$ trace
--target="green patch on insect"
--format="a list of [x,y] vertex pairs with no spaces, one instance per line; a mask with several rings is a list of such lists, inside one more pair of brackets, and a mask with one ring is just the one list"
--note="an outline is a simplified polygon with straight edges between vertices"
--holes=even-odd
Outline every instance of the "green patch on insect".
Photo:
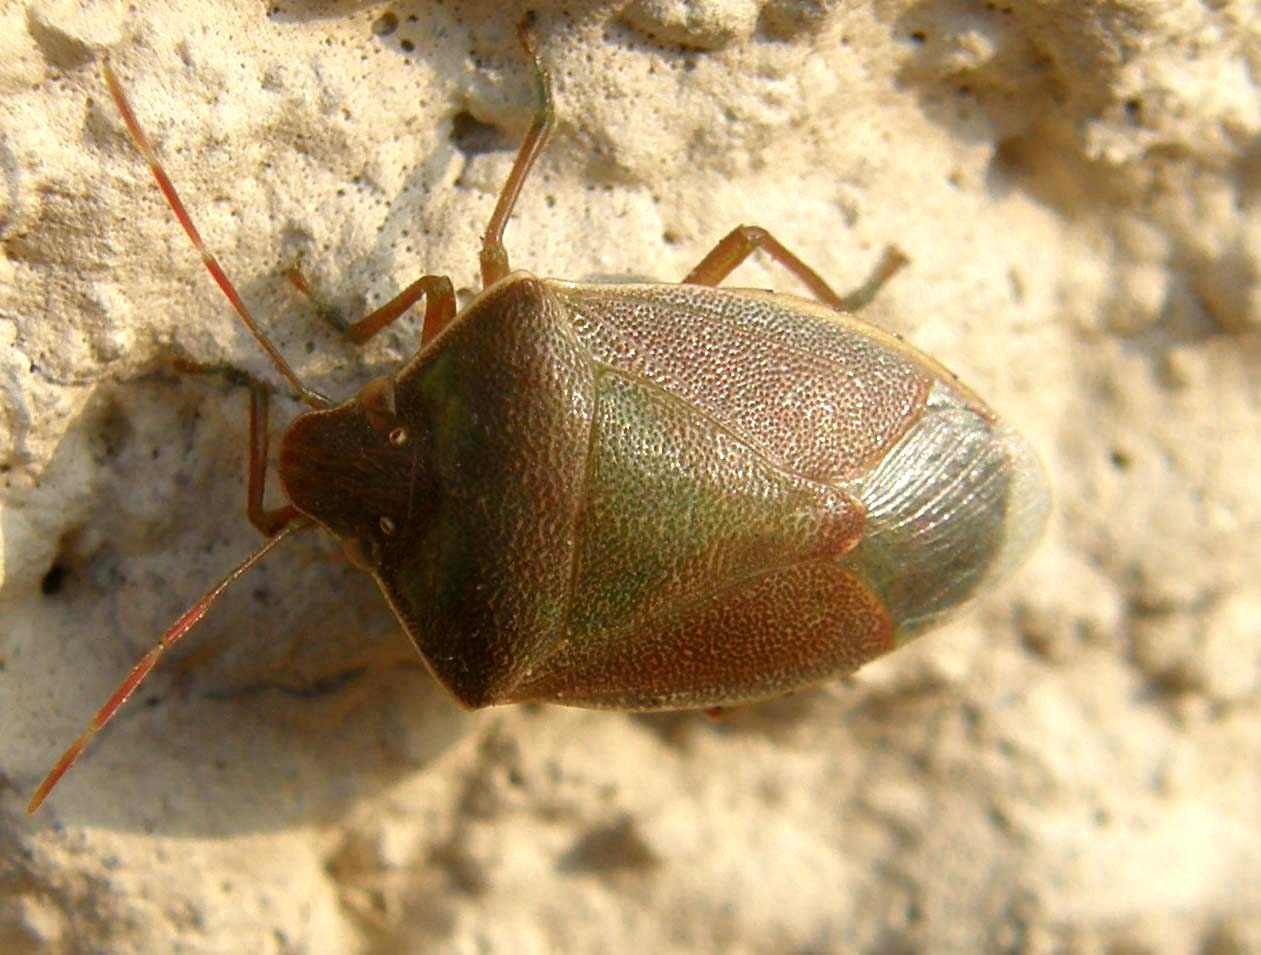
[[[28,808],[32,813],[173,643],[195,625],[222,592],[292,533],[319,526],[339,539],[351,561],[372,575],[435,678],[468,708],[529,701],[621,710],[703,709],[760,701],[842,676],[924,632],[1027,556],[1045,523],[1049,500],[1041,467],[1026,443],[939,363],[854,313],[907,261],[891,249],[862,288],[843,297],[763,229],[739,226],[679,284],[581,284],[511,271],[502,233],[554,122],[549,78],[524,26],[518,34],[534,66],[541,104],[490,219],[480,256],[483,290],[460,311],[449,279],[426,275],[346,332],[351,341],[363,342],[424,300],[420,351],[393,375],[372,380],[348,401],[336,404],[302,383],[260,328],[200,236],[143,132],[107,62],[104,77],[130,134],[213,277],[283,378],[311,408],[284,431],[276,471],[289,503],[266,510],[267,398],[260,388],[252,390],[248,514],[266,542],[175,621],[130,673],[40,785]],[[819,300],[716,286],[759,248],[797,276]]]

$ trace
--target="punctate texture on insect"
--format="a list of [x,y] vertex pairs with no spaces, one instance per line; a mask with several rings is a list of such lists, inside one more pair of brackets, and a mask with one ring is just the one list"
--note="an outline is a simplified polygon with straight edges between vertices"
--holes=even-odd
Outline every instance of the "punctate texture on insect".
[[[848,672],[924,630],[1022,552],[1041,505],[1039,473],[1023,443],[936,365],[870,324],[812,303],[784,296],[683,285],[581,285],[513,273],[488,289],[450,328],[371,398],[303,416],[284,435],[279,475],[292,504],[366,555],[380,586],[438,678],[469,707],[530,700],[631,709],[707,707],[766,698]],[[386,436],[401,426],[410,440],[394,447]]]
[[[361,343],[424,299],[420,351],[396,373],[369,381],[355,397],[337,405],[305,384],[270,342],[203,241],[106,64],[106,81],[130,134],[203,262],[283,379],[313,408],[290,423],[279,447],[278,476],[289,503],[269,510],[263,505],[267,458],[266,393],[253,389],[247,515],[267,541],[178,619],[128,675],[39,787],[28,809],[34,809],[174,642],[198,622],[219,594],[292,533],[318,525],[338,537],[352,562],[371,573],[435,677],[468,707],[530,701],[635,710],[719,707],[766,699],[850,672],[928,629],[1027,554],[1044,524],[1048,499],[1040,465],[1026,444],[938,362],[853,314],[905,260],[892,250],[865,287],[843,297],[763,229],[741,226],[724,238],[680,284],[581,284],[511,271],[502,235],[518,195],[553,125],[550,84],[524,27],[519,34],[533,61],[541,105],[488,225],[481,255],[483,290],[459,313],[447,278],[425,275],[347,331]],[[715,287],[757,248],[783,264],[821,300]]]

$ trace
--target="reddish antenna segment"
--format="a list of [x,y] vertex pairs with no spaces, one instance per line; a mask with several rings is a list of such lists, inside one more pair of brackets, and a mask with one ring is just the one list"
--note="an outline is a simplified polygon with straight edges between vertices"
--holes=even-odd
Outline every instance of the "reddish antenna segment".
[[[255,393],[251,406],[249,509],[250,518],[268,539],[183,614],[138,661],[75,741],[69,746],[39,786],[26,808],[28,813],[34,813],[96,735],[113,718],[155,666],[161,654],[198,623],[226,589],[292,534],[316,525],[290,506],[267,512],[262,507],[263,488],[262,473],[266,466],[266,406]],[[133,112],[107,58],[101,63],[106,83],[132,140],[144,157],[166,201],[200,255],[208,271],[277,370],[308,405],[318,409],[331,408],[334,402],[304,384],[260,328],[214,255],[206,247],[196,227]]]
[[110,92],[132,139],[146,161],[164,197],[202,259],[203,263],[246,326],[279,372],[307,405],[317,409],[332,408],[333,402],[325,396],[305,385],[262,331],[230,280],[214,256],[205,245],[200,234],[171,181],[165,172],[131,108],[107,58],[102,61],[103,73]]
[[242,562],[177,619],[152,648],[144,654],[118,686],[81,734],[67,749],[41,783],[27,806],[28,815],[36,812],[57,783],[76,761],[92,738],[110,721],[154,667],[162,653],[176,642],[202,619],[209,608],[230,585],[247,572],[273,549],[294,533],[315,526],[310,520],[300,520],[287,525]]

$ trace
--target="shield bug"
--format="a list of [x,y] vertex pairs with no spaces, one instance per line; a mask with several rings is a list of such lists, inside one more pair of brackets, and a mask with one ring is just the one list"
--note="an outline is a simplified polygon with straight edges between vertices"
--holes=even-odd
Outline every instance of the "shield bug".
[[[518,196],[554,124],[549,77],[524,28],[519,31],[538,85],[539,107],[491,216],[480,255],[483,290],[459,312],[450,280],[426,275],[348,330],[351,340],[364,341],[424,299],[421,348],[398,372],[370,381],[351,399],[336,404],[303,383],[264,334],[200,236],[106,63],[104,77],[126,127],[208,270],[280,374],[312,408],[295,419],[283,434],[276,470],[289,503],[271,510],[262,505],[267,455],[266,393],[256,388],[251,401],[248,516],[266,542],[180,617],[145,654],[39,786],[28,808],[33,811],[171,645],[196,623],[225,589],[291,534],[318,525],[339,539],[351,561],[371,574],[434,676],[468,708],[527,701],[627,710],[712,708],[766,699],[846,674],[925,631],[1026,555],[1042,530],[1048,499],[1040,466],[1025,442],[938,362],[853,313],[904,261],[891,251],[865,287],[843,297],[762,228],[737,227],[679,284],[583,284],[511,271],[502,235]],[[716,286],[758,248],[799,277],[818,300]]]

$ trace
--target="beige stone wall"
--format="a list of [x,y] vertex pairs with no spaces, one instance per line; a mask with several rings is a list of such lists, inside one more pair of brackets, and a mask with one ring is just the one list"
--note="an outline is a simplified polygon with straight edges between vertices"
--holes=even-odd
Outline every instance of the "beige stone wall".
[[[679,279],[737,222],[764,225],[841,288],[858,281],[890,242],[913,259],[870,313],[954,369],[1038,446],[1057,505],[1044,543],[1027,568],[938,633],[836,685],[728,715],[631,716],[536,707],[463,714],[435,687],[367,580],[315,535],[293,541],[228,596],[177,650],[33,820],[22,809],[41,774],[160,630],[258,542],[243,516],[246,394],[238,375],[179,373],[189,363],[276,378],[199,264],[124,133],[100,75],[106,52],[210,245],[304,378],[340,397],[415,350],[412,320],[359,353],[340,342],[280,276],[300,258],[330,309],[353,318],[426,271],[450,274],[464,301],[477,289],[477,242],[532,110],[528,72],[512,39],[517,3],[81,3],[8,0],[0,11],[0,568],[0,950],[9,953],[871,953],[1237,955],[1261,951],[1261,83],[1261,9],[1256,2],[845,2],[814,0],[536,4],[541,48],[554,73],[560,127],[507,232],[514,264],[548,276]],[[801,291],[760,259],[736,274],[738,284]],[[273,407],[276,427],[300,407],[284,396]]]

